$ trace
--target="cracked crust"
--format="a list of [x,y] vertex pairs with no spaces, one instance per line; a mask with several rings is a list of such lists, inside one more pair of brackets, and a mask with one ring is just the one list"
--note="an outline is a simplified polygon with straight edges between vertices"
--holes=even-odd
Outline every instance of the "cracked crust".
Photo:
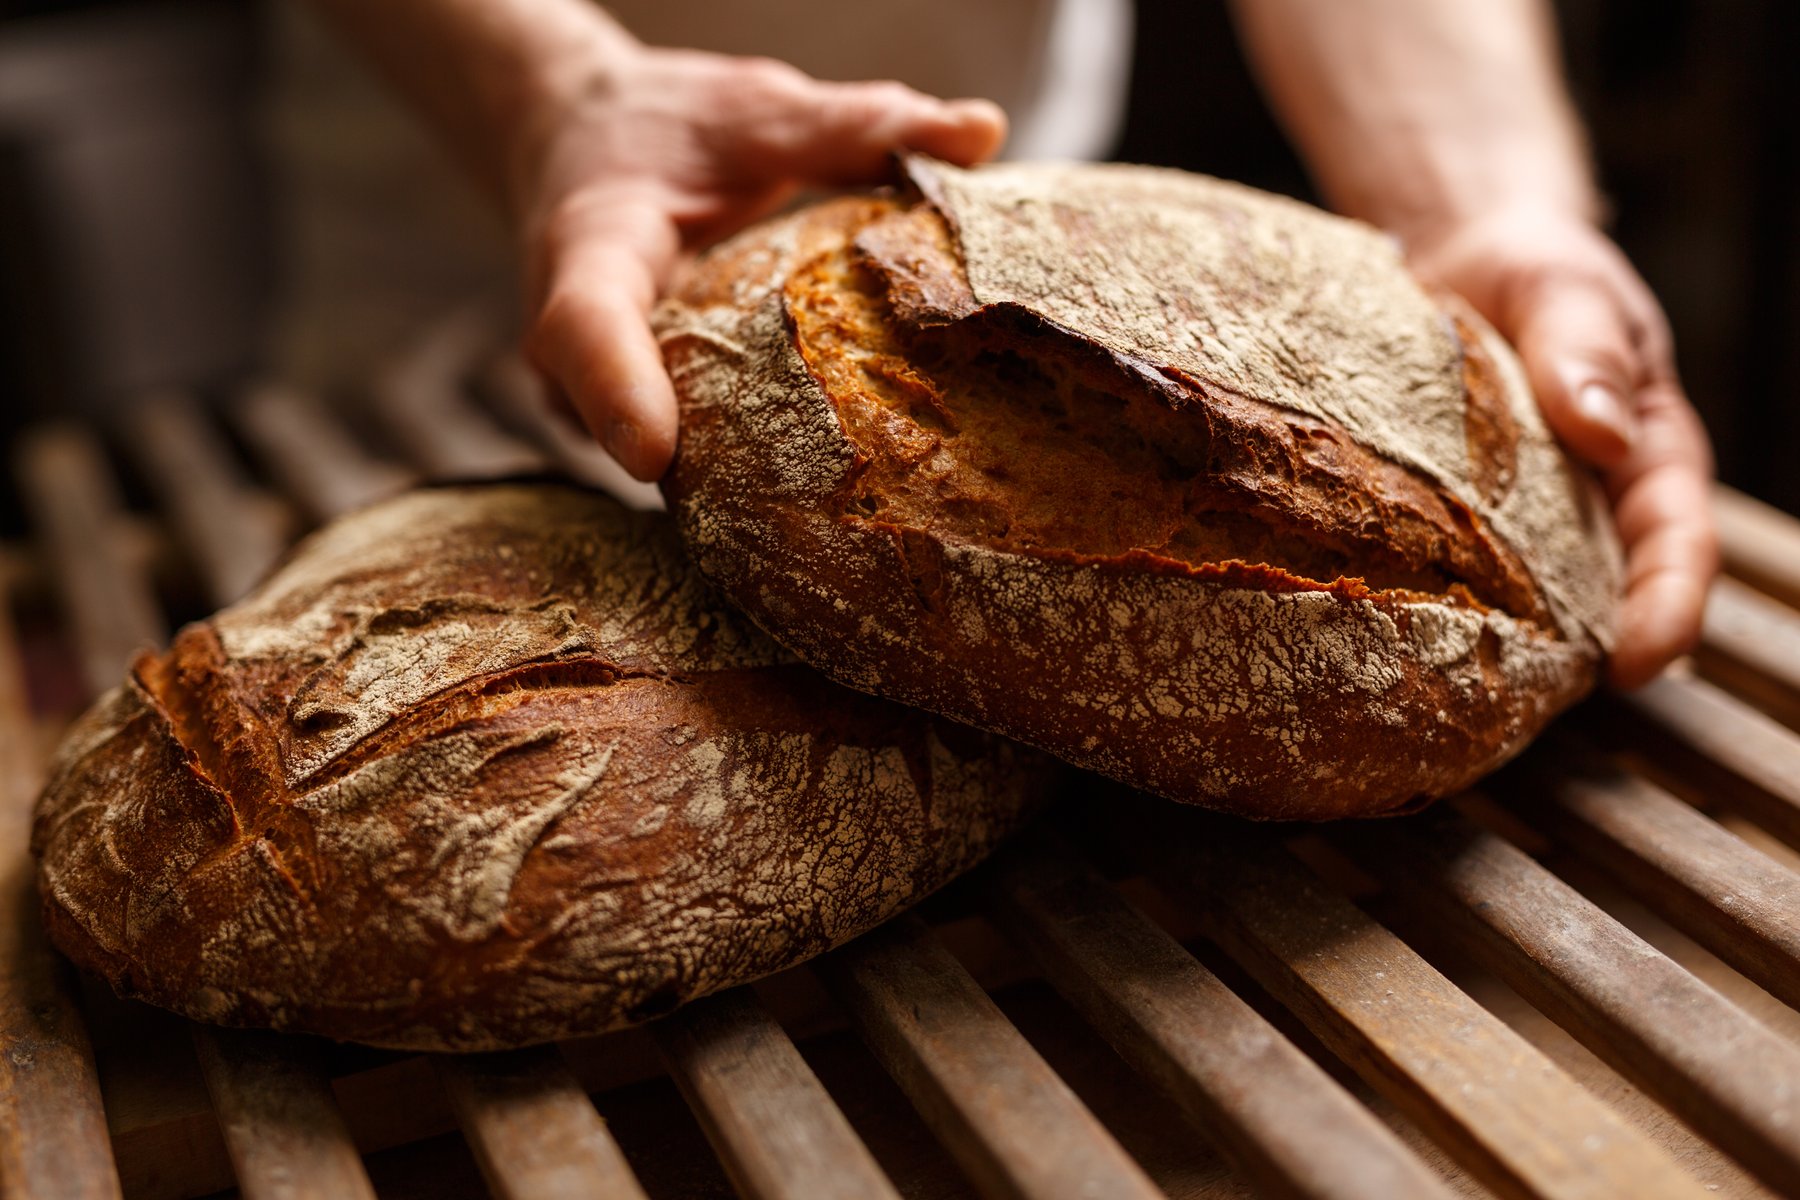
[[749,231],[701,261],[657,313],[659,332],[683,405],[682,444],[665,488],[701,570],[782,644],[843,682],[1012,736],[1161,795],[1263,818],[1324,818],[1394,812],[1461,787],[1518,751],[1550,718],[1591,688],[1611,632],[1620,563],[1603,504],[1546,431],[1508,347],[1460,303],[1423,292],[1380,233],[1287,200],[1184,173],[1127,167],[1009,165],[966,171],[911,158],[912,195],[839,199]]
[[654,1017],[690,999],[788,967],[866,930],[970,866],[1022,820],[1049,773],[1043,760],[1003,741],[837,687],[816,675],[719,602],[691,569],[667,519],[630,513],[603,497],[559,485],[496,485],[414,492],[317,532],[248,600],[180,633],[168,653],[148,656],[67,735],[37,814],[34,838],[48,923],[57,946],[128,994],[212,1023],[265,1026],[412,1050],[481,1050],[599,1032]]

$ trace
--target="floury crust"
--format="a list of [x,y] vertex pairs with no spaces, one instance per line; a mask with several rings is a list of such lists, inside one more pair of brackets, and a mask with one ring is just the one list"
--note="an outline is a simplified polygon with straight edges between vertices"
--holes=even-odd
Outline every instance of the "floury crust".
[[828,683],[719,602],[691,568],[668,519],[630,513],[603,497],[560,485],[491,485],[420,491],[351,516],[315,534],[248,600],[182,632],[166,654],[149,656],[68,735],[37,813],[34,843],[51,934],[67,954],[129,994],[206,1021],[294,1030],[397,1048],[462,1051],[514,1046],[618,1028],[804,960],[873,926],[975,863],[1024,818],[1052,770],[1039,756],[986,735]]
[[656,318],[684,407],[682,445],[666,488],[701,570],[782,644],[844,683],[1022,739],[1075,763],[1176,799],[1256,817],[1313,819],[1396,812],[1462,787],[1514,754],[1553,716],[1591,688],[1610,636],[1621,570],[1603,504],[1546,431],[1508,348],[1470,311],[1419,289],[1380,233],[1296,203],[1202,177],[1144,168],[1013,165],[966,171],[912,159],[913,195],[832,201],[747,232],[699,262]]

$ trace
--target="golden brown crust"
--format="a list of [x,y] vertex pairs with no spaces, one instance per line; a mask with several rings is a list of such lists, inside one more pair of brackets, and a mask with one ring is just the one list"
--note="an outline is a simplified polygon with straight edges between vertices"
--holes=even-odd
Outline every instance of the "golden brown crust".
[[1459,305],[1427,298],[1373,231],[1217,181],[1131,168],[1009,167],[973,172],[913,163],[928,200],[837,201],[750,233],[699,267],[658,317],[684,408],[682,446],[666,488],[702,569],[784,644],[842,681],[1012,735],[1160,794],[1258,816],[1324,817],[1389,811],[1461,786],[1502,760],[1591,684],[1610,620],[1617,556],[1586,489],[1551,441],[1498,340]]
[[669,522],[557,485],[501,485],[413,493],[323,529],[247,601],[181,633],[166,654],[150,656],[68,736],[38,813],[34,839],[49,925],[59,947],[124,992],[210,1022],[278,1027],[399,1048],[475,1050],[597,1032],[652,1017],[684,1001],[788,966],[858,934],[968,867],[1022,819],[1047,770],[1035,756],[991,737],[831,685],[717,603],[688,567]]

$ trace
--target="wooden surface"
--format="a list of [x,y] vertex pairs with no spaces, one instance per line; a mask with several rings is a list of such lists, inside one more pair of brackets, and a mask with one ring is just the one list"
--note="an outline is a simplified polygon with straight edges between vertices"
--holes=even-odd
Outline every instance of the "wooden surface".
[[1011,1024],[981,988],[915,917],[901,917],[820,962],[819,970],[876,1055],[986,1196],[997,1197],[1148,1197],[1158,1195],[1154,1185]]
[[288,540],[278,511],[268,497],[247,486],[219,432],[192,397],[182,392],[148,396],[132,407],[125,423],[128,446],[170,517],[213,605],[224,605],[243,596],[275,560]]
[[1660,1150],[1553,1065],[1544,1055],[1447,980],[1404,942],[1323,883],[1263,832],[1146,803],[1137,812],[1149,836],[1136,840],[1135,850],[1162,884],[1207,911],[1210,935],[1299,1017],[1339,1056],[1449,1147],[1485,1184],[1506,1195],[1553,1197],[1696,1197],[1708,1194]]
[[508,432],[473,403],[466,386],[470,375],[492,355],[498,337],[485,314],[477,307],[455,313],[404,348],[381,369],[371,388],[371,403],[400,454],[433,479],[481,479],[542,472],[551,466],[548,455]]
[[249,388],[232,408],[234,426],[251,446],[260,464],[315,521],[326,520],[404,489],[417,479],[411,471],[373,456],[333,418],[317,399],[282,385],[264,383]]
[[[12,465],[34,525],[30,547],[0,547],[0,584],[17,575],[0,629],[0,1191],[11,1196],[196,1196],[233,1185],[245,1196],[779,1196],[1305,1196],[1765,1197],[1800,1194],[1800,852],[1800,525],[1721,490],[1726,563],[1741,578],[1714,597],[1698,667],[1631,696],[1602,698],[1478,797],[1418,817],[1326,831],[1251,828],[1104,792],[1060,809],[1055,825],[924,911],[788,976],[696,1004],[655,1028],[551,1048],[458,1059],[395,1055],[268,1035],[201,1029],[73,984],[38,934],[23,832],[44,749],[72,699],[116,682],[133,652],[160,639],[180,605],[232,599],[299,529],[424,477],[503,473],[550,466],[629,492],[569,431],[532,407],[530,382],[472,309],[403,346],[368,397],[387,449],[313,397],[262,385],[213,412],[186,396],[148,402],[110,438],[66,424],[20,439]],[[57,600],[16,638],[8,621],[24,594]],[[120,487],[120,463],[145,489]]]
[[1733,576],[1795,608],[1800,606],[1800,523],[1783,512],[1737,490],[1719,485],[1714,489],[1713,506],[1726,570]]
[[47,946],[38,917],[38,896],[28,849],[31,807],[41,780],[17,641],[10,611],[12,572],[0,568],[0,1192],[10,1200],[99,1200],[120,1195],[94,1059],[85,1023],[76,1006],[73,971]]
[[1691,800],[1723,804],[1738,810],[1790,845],[1800,849],[1800,735],[1745,702],[1703,680],[1673,675],[1664,677],[1629,695],[1609,697],[1596,708],[1595,721],[1613,747],[1631,752],[1662,768],[1660,779],[1669,781]]
[[1800,1003],[1800,875],[1661,789],[1577,750],[1554,755],[1538,755],[1530,776],[1537,794],[1520,798],[1532,805],[1532,816],[1562,840],[1604,867],[1710,950],[1789,1005]]
[[1462,944],[1528,999],[1580,1037],[1583,1043],[1745,1163],[1776,1189],[1800,1194],[1800,1046],[1780,1037],[1662,954],[1509,843],[1446,807],[1391,829],[1346,828],[1333,841],[1351,846],[1355,859],[1394,892],[1396,899],[1447,921]]
[[21,439],[15,459],[17,481],[63,606],[67,629],[77,657],[79,686],[91,696],[117,685],[134,653],[154,646],[161,638],[163,623],[152,594],[125,554],[117,517],[122,502],[99,441],[90,432],[71,426],[41,428]]
[[451,1107],[493,1193],[500,1200],[586,1200],[595,1196],[615,1200],[642,1200],[644,1194],[599,1114],[553,1046],[491,1054],[435,1057],[433,1061]]
[[1791,723],[1800,718],[1800,615],[1782,603],[1731,578],[1717,580],[1707,604],[1698,662],[1706,674],[1745,694]]
[[197,1055],[244,1200],[373,1200],[375,1194],[333,1095],[316,1044],[264,1032],[193,1027]]
[[759,1200],[802,1200],[828,1194],[851,1200],[897,1200],[898,1195],[785,1032],[751,991],[741,988],[698,1001],[652,1026],[672,1074],[741,1194]]
[[1004,857],[993,875],[994,905],[1002,926],[1029,948],[1047,976],[1131,1065],[1185,1110],[1197,1128],[1214,1136],[1263,1195],[1338,1200],[1450,1196],[1450,1189],[1362,1105],[1172,938],[1065,849],[1039,834]]

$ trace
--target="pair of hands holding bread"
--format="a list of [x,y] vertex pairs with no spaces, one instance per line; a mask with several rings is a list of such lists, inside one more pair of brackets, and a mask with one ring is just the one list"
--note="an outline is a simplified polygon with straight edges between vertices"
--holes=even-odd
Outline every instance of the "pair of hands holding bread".
[[[1239,30],[1266,89],[1333,206],[1396,232],[1420,278],[1460,293],[1518,347],[1549,424],[1569,447],[1600,470],[1627,553],[1627,594],[1610,675],[1622,687],[1645,682],[1693,642],[1718,553],[1709,514],[1710,446],[1676,376],[1667,322],[1641,278],[1595,223],[1601,206],[1555,65],[1555,43],[1542,0],[1500,0],[1477,7],[1422,0],[1237,0]],[[658,478],[675,452],[677,404],[646,318],[680,256],[776,210],[800,188],[884,182],[898,147],[967,165],[991,157],[1005,140],[1005,115],[983,100],[938,101],[894,83],[822,83],[780,63],[642,46],[588,0],[313,0],[436,122],[509,212],[524,241],[533,359],[610,452],[638,478]]]

